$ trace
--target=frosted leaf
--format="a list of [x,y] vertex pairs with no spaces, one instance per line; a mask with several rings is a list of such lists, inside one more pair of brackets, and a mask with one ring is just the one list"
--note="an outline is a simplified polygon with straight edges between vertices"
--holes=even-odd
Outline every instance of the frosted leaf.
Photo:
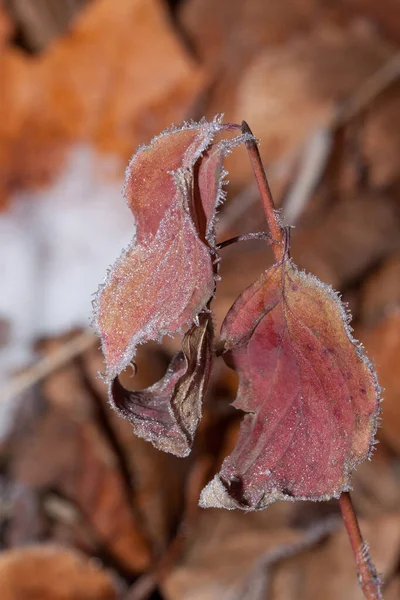
[[199,326],[195,325],[185,334],[182,345],[182,351],[173,358],[165,376],[158,382],[146,390],[130,391],[124,388],[117,378],[112,382],[110,395],[113,406],[120,415],[131,422],[135,434],[153,443],[156,448],[183,457],[190,452],[197,426],[201,416],[202,401],[207,387],[211,368],[212,346],[212,332],[210,315],[202,313],[199,317]]
[[193,218],[194,208],[194,166],[208,147],[221,127],[219,118],[210,123],[204,120],[167,131],[155,138],[150,144],[139,149],[132,159],[127,170],[125,192],[128,203],[135,217],[137,230],[131,245],[124,251],[109,272],[94,301],[94,322],[101,340],[106,363],[106,378],[109,382],[128,365],[135,353],[136,346],[150,340],[158,340],[164,335],[173,333],[189,323],[204,309],[214,290],[214,270],[208,245],[200,237]]
[[135,215],[137,230],[131,244],[121,255],[109,272],[94,301],[94,322],[101,340],[106,363],[106,381],[114,379],[134,357],[136,346],[181,330],[184,326],[192,323],[205,308],[214,292],[218,266],[215,262],[214,224],[216,208],[223,198],[222,185],[224,175],[223,160],[230,149],[250,138],[247,134],[213,145],[212,140],[223,127],[217,117],[211,122],[190,123],[167,131],[155,138],[150,144],[139,149],[132,159],[127,170],[125,193],[130,208]]
[[235,450],[224,460],[221,470],[202,492],[200,505],[206,507],[240,508],[246,510],[260,509],[277,500],[325,500],[336,497],[349,488],[352,469],[370,455],[379,409],[379,387],[371,365],[350,335],[347,316],[337,295],[316,278],[299,271],[287,256],[268,270],[253,284],[241,294],[228,313],[222,327],[222,346],[226,363],[238,372],[239,387],[234,406],[245,412]]

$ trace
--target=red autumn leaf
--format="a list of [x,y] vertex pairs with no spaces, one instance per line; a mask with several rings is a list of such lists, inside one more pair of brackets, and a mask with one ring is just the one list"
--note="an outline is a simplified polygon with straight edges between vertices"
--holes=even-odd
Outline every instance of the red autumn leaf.
[[215,264],[214,224],[217,205],[223,200],[222,182],[225,172],[222,165],[226,154],[235,146],[248,140],[251,136],[247,134],[212,145],[212,139],[223,128],[218,118],[210,123],[204,120],[165,132],[135,154],[128,167],[125,194],[130,208],[135,216],[137,231],[132,243],[121,255],[108,274],[104,284],[99,289],[94,304],[95,324],[101,340],[107,367],[106,379],[111,382],[133,358],[136,346],[150,340],[158,340],[192,322],[204,310],[214,291],[217,268]]
[[225,459],[220,472],[202,492],[201,505],[249,510],[260,509],[277,500],[325,500],[336,497],[349,488],[350,475],[355,466],[367,457],[371,449],[379,408],[379,388],[371,365],[351,336],[346,314],[338,297],[331,289],[312,276],[299,271],[289,258],[285,257],[266,272],[239,297],[230,310],[222,326],[222,338],[224,357],[227,363],[239,373],[239,391],[234,406],[246,412],[240,428],[238,442],[232,454]]
[[[212,140],[223,127],[217,117],[211,124],[203,120],[162,134],[136,153],[128,166],[125,193],[129,206],[136,218],[137,234],[129,248],[125,250],[109,273],[95,300],[95,322],[101,339],[107,367],[106,377],[109,382],[110,401],[121,415],[131,421],[136,434],[152,442],[156,447],[183,456],[189,452],[201,412],[201,405],[210,370],[212,326],[207,313],[207,305],[214,292],[217,267],[214,225],[217,206],[224,198],[222,187],[224,175],[223,160],[233,147],[252,138],[248,133],[213,145]],[[192,328],[184,338],[183,351],[174,358],[165,377],[149,389],[138,392],[127,391],[116,378],[133,357],[137,345],[175,332],[193,321],[199,329]]]
[[[215,134],[221,129],[220,119],[209,123],[204,120],[165,132],[135,154],[128,167],[125,194],[129,205],[136,218],[137,233],[132,243],[122,254],[110,271],[94,302],[96,327],[100,336],[107,367],[106,377],[110,381],[131,361],[137,345],[150,340],[159,339],[165,334],[174,332],[193,320],[205,307],[213,293],[215,269],[208,245],[201,238],[195,223],[197,210],[194,194],[194,165],[210,145]],[[214,206],[209,206],[209,211],[214,211]]]
[[113,404],[119,414],[130,421],[136,435],[152,442],[156,448],[182,457],[189,454],[200,417],[202,402],[207,386],[211,368],[212,344],[211,315],[203,313],[199,318],[200,324],[191,328],[184,337],[182,344],[183,351],[177,354],[173,359],[164,378],[146,390],[130,391],[124,388],[117,377],[112,383],[111,394]]
[[204,154],[199,164],[196,180],[196,186],[194,192],[194,203],[197,213],[197,226],[200,233],[201,237],[207,241],[211,248],[215,249],[215,222],[216,208],[225,200],[225,193],[223,189],[224,178],[227,174],[223,166],[226,156],[231,152],[233,148],[250,140],[254,139],[252,135],[246,133],[231,139],[224,139],[217,144],[213,144]]

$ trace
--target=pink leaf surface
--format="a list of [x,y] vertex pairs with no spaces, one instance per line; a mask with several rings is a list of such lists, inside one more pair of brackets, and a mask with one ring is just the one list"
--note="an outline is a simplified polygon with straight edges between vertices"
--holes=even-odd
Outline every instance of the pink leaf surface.
[[201,232],[202,239],[206,240],[213,249],[215,246],[215,218],[218,206],[225,200],[225,193],[223,189],[223,184],[224,178],[227,174],[224,168],[224,161],[226,157],[235,147],[245,143],[250,139],[254,139],[253,136],[246,133],[230,139],[223,139],[218,143],[211,146],[204,154],[198,168],[196,180],[196,185],[194,197],[194,204],[196,208],[198,230]]
[[191,123],[176,129],[167,130],[152,140],[148,146],[142,146],[132,158],[127,168],[124,192],[128,205],[135,217],[137,228],[137,242],[141,241],[156,233],[165,214],[174,202],[176,191],[176,183],[172,175],[180,169],[185,170],[192,174],[194,164],[201,157],[212,142],[216,134],[222,127],[217,119],[211,122],[202,121],[198,123]]
[[221,470],[202,492],[200,504],[204,507],[240,508],[246,510],[260,509],[277,500],[325,500],[337,496],[349,487],[350,474],[356,465],[367,457],[371,449],[379,408],[379,387],[371,365],[350,335],[347,316],[338,297],[331,289],[312,276],[299,271],[289,258],[285,258],[265,273],[237,299],[224,321],[221,333],[225,362],[239,373],[239,387],[234,406],[246,413],[240,427],[238,441],[233,453],[224,460]]
[[146,390],[138,391],[130,391],[124,388],[117,378],[112,382],[111,395],[113,404],[119,414],[130,421],[136,435],[152,442],[156,448],[182,457],[189,454],[197,426],[201,416],[201,408],[210,373],[212,352],[212,331],[210,314],[202,313],[199,318],[200,324],[191,328],[183,338],[182,349],[173,359],[164,378]]
[[[204,120],[161,134],[148,145],[140,148],[128,166],[125,193],[129,205],[136,218],[137,234],[130,246],[124,251],[108,274],[104,284],[100,287],[94,303],[95,324],[101,339],[107,367],[106,378],[109,382],[127,366],[134,355],[136,346],[149,340],[160,339],[163,335],[174,332],[190,322],[203,310],[214,291],[215,273],[210,248],[196,226],[197,220],[194,190],[197,185],[193,167],[210,145],[215,135],[221,128],[220,119],[209,123]],[[217,199],[215,196],[213,205],[211,199],[207,205],[210,215],[206,215],[206,222],[211,219]]]
[[[132,159],[127,170],[125,193],[128,204],[136,219],[137,235],[128,248],[124,250],[100,287],[94,302],[95,323],[102,342],[111,405],[124,417],[130,420],[137,435],[149,440],[158,448],[183,456],[189,453],[201,411],[201,403],[209,375],[212,355],[211,342],[212,336],[208,304],[214,293],[218,266],[214,227],[217,207],[225,197],[222,188],[224,175],[223,160],[232,148],[248,140],[251,135],[247,134],[213,144],[216,134],[224,129],[219,117],[210,123],[204,120],[164,132],[148,145],[139,149]],[[174,358],[165,377],[151,388],[138,392],[126,390],[118,380],[118,375],[133,359],[137,345],[174,333],[193,322],[197,325],[191,328],[183,339],[183,351]]]

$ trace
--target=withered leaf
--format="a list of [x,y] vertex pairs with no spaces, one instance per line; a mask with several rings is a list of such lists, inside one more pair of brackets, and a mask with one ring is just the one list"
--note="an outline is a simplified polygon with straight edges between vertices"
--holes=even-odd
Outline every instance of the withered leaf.
[[[52,523],[55,536],[94,551],[97,544],[107,549],[108,555],[129,572],[138,573],[145,571],[151,562],[151,552],[145,531],[146,526],[141,517],[131,503],[126,485],[114,453],[89,416],[60,406],[64,395],[69,394],[83,404],[90,402],[73,366],[52,375],[44,384],[44,392],[51,404],[40,405],[40,413],[32,416],[25,424],[13,447],[12,474],[14,480],[27,491],[31,490],[42,496],[48,496],[48,490],[53,490],[62,498],[66,498],[75,508],[79,516],[77,521],[65,522],[56,515]],[[15,525],[19,526],[22,517],[16,514]]]
[[251,138],[247,133],[212,145],[213,138],[224,127],[217,116],[211,123],[203,120],[166,131],[156,138],[147,146],[142,146],[133,157],[127,170],[125,193],[129,206],[135,216],[137,229],[135,238],[110,270],[94,301],[95,323],[101,340],[107,367],[106,379],[110,382],[126,367],[134,355],[136,346],[150,340],[160,340],[164,335],[174,333],[193,321],[206,306],[214,291],[216,277],[214,226],[216,207],[224,198],[222,187],[224,175],[223,160],[231,149]]
[[[132,159],[128,168],[125,192],[129,205],[136,218],[137,234],[129,248],[125,250],[110,271],[95,300],[95,323],[101,339],[107,366],[107,378],[110,382],[132,359],[137,345],[176,331],[193,320],[204,309],[214,290],[215,269],[209,247],[201,237],[196,224],[197,207],[194,196],[194,165],[211,143],[213,138],[221,127],[220,120],[216,119],[210,123],[203,120],[199,123],[184,124],[181,128],[165,132],[153,140],[150,144],[139,149]],[[205,215],[207,221],[211,215]]]
[[[385,316],[372,328],[360,331],[360,336],[379,370],[380,380],[385,391],[384,418],[380,432],[380,438],[384,440],[394,452],[400,454],[400,414],[399,410],[400,384],[398,369],[400,350],[400,307],[396,306],[391,310],[387,310]],[[380,477],[382,477],[383,468],[380,468]],[[386,286],[386,293],[389,287]]]
[[225,193],[223,189],[224,177],[228,174],[224,167],[224,161],[227,155],[231,152],[233,148],[248,141],[254,137],[250,134],[246,133],[231,139],[223,139],[218,143],[211,146],[204,154],[198,168],[194,193],[194,206],[196,207],[197,221],[197,226],[201,237],[205,239],[214,250],[215,248],[215,218],[217,207],[225,200]]
[[155,447],[182,457],[189,454],[197,426],[201,416],[201,409],[203,397],[206,390],[211,368],[212,346],[211,316],[203,312],[199,317],[199,326],[194,325],[185,335],[182,344],[183,351],[178,353],[173,359],[164,378],[146,390],[138,391],[130,391],[123,387],[118,378],[113,381],[111,389],[111,399],[119,414],[131,422],[136,435],[152,442]]
[[335,497],[348,488],[352,469],[367,457],[371,449],[379,407],[379,388],[371,365],[351,336],[347,316],[336,294],[316,278],[299,271],[286,255],[241,294],[229,312],[222,326],[222,341],[225,361],[239,374],[239,391],[234,406],[246,412],[233,453],[225,459],[220,472],[201,493],[201,505],[249,510],[261,509],[277,500],[324,500]]
[[10,550],[1,553],[0,562],[0,593],[2,600],[15,600],[20,597],[29,600],[37,597],[43,600],[117,600],[117,586],[108,572],[100,568],[98,564],[81,553],[53,544],[38,545]]

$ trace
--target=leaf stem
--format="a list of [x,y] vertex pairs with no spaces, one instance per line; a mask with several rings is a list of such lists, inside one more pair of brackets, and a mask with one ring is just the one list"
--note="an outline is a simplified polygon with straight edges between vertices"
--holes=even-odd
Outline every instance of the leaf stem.
[[359,583],[367,600],[383,600],[381,592],[382,581],[378,575],[375,567],[371,560],[369,553],[368,545],[363,539],[350,494],[349,492],[343,492],[339,499],[340,508],[355,559],[357,567]]
[[[282,259],[284,253],[285,243],[284,230],[279,221],[272,195],[267,179],[257,144],[255,140],[250,140],[246,142],[246,146],[253,171],[259,190],[263,204],[267,222],[273,239],[275,243],[272,247],[276,260]],[[253,134],[247,123],[243,120],[241,128],[243,133]]]
[[255,240],[262,240],[266,241],[272,245],[273,241],[271,235],[265,232],[258,232],[254,233],[244,234],[228,239],[216,245],[218,249],[224,248],[232,244],[246,241]]
[[229,123],[223,123],[221,127],[222,130],[231,131],[242,131],[242,126],[238,124],[234,123]]

